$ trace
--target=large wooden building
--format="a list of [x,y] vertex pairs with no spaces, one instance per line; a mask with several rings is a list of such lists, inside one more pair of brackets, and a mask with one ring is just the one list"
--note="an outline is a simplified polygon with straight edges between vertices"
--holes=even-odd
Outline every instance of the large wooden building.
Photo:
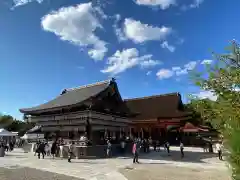
[[85,131],[89,139],[94,143],[98,143],[107,136],[111,136],[115,139],[119,139],[123,135],[131,137],[137,137],[157,139],[168,138],[171,136],[176,137],[176,134],[170,133],[167,131],[173,127],[184,126],[185,121],[189,118],[189,114],[184,111],[183,105],[180,94],[176,93],[123,100],[119,92],[117,84],[114,79],[110,80],[75,88],[63,90],[59,96],[52,100],[44,104],[35,107],[20,109],[20,112],[24,113],[25,120],[36,123],[39,127],[40,125],[42,131],[47,133],[52,132],[56,133],[60,137],[68,137],[74,139],[78,139]]
[[179,132],[177,131],[171,131],[174,129],[178,129],[186,123],[186,121],[190,119],[190,113],[185,112],[180,93],[172,93],[168,94],[158,95],[152,96],[130,99],[125,100],[128,107],[131,111],[138,114],[132,118],[132,126],[134,127],[132,131],[135,136],[147,138],[150,137],[153,139],[157,139],[163,141],[167,139],[172,142],[176,140]]
[[133,115],[122,99],[118,89],[117,84],[114,79],[75,88],[63,90],[59,96],[52,100],[36,107],[20,109],[20,112],[24,113],[25,120],[36,123],[39,126],[41,126],[41,130],[47,134],[54,132],[59,137],[68,137],[72,139],[79,139],[85,132],[87,135],[89,140],[93,143],[98,143],[107,136],[110,136],[118,138],[121,136],[122,131],[127,131],[131,126],[130,117]]

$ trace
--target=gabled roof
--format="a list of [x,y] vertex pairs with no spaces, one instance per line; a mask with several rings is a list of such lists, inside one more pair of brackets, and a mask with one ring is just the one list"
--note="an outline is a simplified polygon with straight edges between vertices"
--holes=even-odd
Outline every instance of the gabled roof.
[[75,88],[65,89],[59,96],[52,100],[48,102],[35,107],[30,108],[26,108],[20,109],[20,112],[24,113],[28,113],[55,108],[58,108],[65,107],[78,104],[92,97],[96,96],[107,88],[112,80],[106,80],[108,81],[103,81],[92,84],[82,86]]
[[26,134],[30,134],[37,133],[41,132],[41,126],[34,126],[34,127],[27,131]]
[[138,113],[138,114],[135,119],[138,120],[143,120],[167,118],[173,118],[182,117],[186,116],[186,113],[180,110],[179,111],[179,106],[182,102],[181,99],[181,95],[178,93],[172,93],[170,94],[159,95],[144,97],[140,98],[126,99],[125,102],[131,111],[134,112]]

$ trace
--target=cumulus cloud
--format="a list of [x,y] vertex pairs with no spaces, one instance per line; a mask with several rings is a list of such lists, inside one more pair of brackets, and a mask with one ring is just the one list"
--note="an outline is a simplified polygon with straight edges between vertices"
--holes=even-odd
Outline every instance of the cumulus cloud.
[[88,47],[88,55],[95,60],[102,60],[108,50],[106,46],[106,42],[102,40],[95,34],[95,30],[99,28],[100,29],[104,29],[95,14],[100,12],[99,9],[95,9],[92,5],[92,3],[84,3],[76,6],[72,6],[59,9],[58,11],[52,12],[43,17],[41,22],[44,30],[53,33],[64,41],[68,41],[78,46],[83,47]]
[[192,9],[197,8],[205,1],[203,0],[193,0],[193,2],[191,4],[182,6],[181,9],[184,11]]
[[160,69],[156,74],[157,78],[158,76],[158,79],[162,80],[160,79],[167,79],[173,76],[174,74],[174,72],[168,69]]
[[130,39],[136,43],[142,43],[146,41],[157,40],[164,40],[170,33],[171,35],[172,30],[171,28],[163,26],[161,27],[156,27],[146,24],[144,24],[140,22],[130,18],[126,18],[124,24],[124,29],[123,29],[125,37],[126,37],[129,39]]
[[115,21],[113,25],[113,28],[117,37],[120,42],[122,41],[126,41],[127,39],[124,34],[121,27],[120,28],[119,23],[121,19],[121,15],[120,14],[116,14],[115,17]]
[[152,71],[148,71],[146,74],[147,76],[151,75]]
[[161,47],[167,49],[171,52],[174,52],[175,51],[175,47],[171,45],[169,45],[168,41],[164,41],[161,45]]
[[201,64],[205,65],[208,64],[212,64],[213,60],[206,59],[202,61]]
[[193,70],[193,68],[194,70],[197,64],[197,61],[191,61],[189,62],[182,67],[174,67],[173,66],[172,71],[174,71],[177,76],[184,75],[184,74],[188,74],[188,72]]
[[166,79],[176,75],[177,76],[188,74],[191,71],[196,67],[197,63],[196,61],[191,61],[186,64],[182,66],[184,67],[176,66],[178,67],[173,67],[170,69],[161,69],[157,72],[156,77],[157,75],[158,79]]
[[151,55],[150,54],[141,56],[140,55],[139,51],[135,48],[132,48],[128,49],[124,49],[121,51],[117,50],[110,58],[109,56],[107,64],[108,66],[104,69],[100,71],[103,73],[109,73],[113,75],[115,75],[125,71],[130,68],[137,66],[139,66],[143,68],[146,68],[160,64],[159,63],[159,61],[153,60]]
[[155,7],[159,7],[164,10],[165,9],[169,8],[171,5],[175,5],[176,3],[176,1],[174,0],[135,0],[135,3],[139,5],[142,5]]
[[193,95],[200,99],[209,99],[213,101],[216,101],[217,99],[217,94],[216,96],[213,92],[209,91],[201,91],[198,93]]
[[40,4],[41,3],[45,0],[13,0],[13,4],[14,4],[13,8],[20,6],[22,6],[32,2],[36,2]]

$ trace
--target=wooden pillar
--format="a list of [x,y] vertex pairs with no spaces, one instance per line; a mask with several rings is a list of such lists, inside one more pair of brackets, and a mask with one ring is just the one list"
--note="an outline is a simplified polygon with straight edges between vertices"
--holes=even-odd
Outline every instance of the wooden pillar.
[[151,137],[152,139],[152,127],[150,125],[149,130],[149,139]]
[[130,126],[129,131],[129,138],[132,139],[132,128]]
[[120,139],[122,139],[122,128],[120,126]]
[[108,134],[107,133],[107,129],[105,127],[104,134],[104,138],[106,141]]
[[141,129],[141,137],[143,140],[144,136],[144,132],[142,127]]

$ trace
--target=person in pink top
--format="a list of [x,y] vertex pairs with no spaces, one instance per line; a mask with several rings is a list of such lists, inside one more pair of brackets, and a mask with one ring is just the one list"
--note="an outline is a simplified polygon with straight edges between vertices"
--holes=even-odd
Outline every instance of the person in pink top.
[[139,143],[140,142],[135,141],[137,142],[134,142],[132,150],[133,155],[134,155],[133,159],[133,163],[139,163],[138,159],[139,155],[139,152],[141,147]]

